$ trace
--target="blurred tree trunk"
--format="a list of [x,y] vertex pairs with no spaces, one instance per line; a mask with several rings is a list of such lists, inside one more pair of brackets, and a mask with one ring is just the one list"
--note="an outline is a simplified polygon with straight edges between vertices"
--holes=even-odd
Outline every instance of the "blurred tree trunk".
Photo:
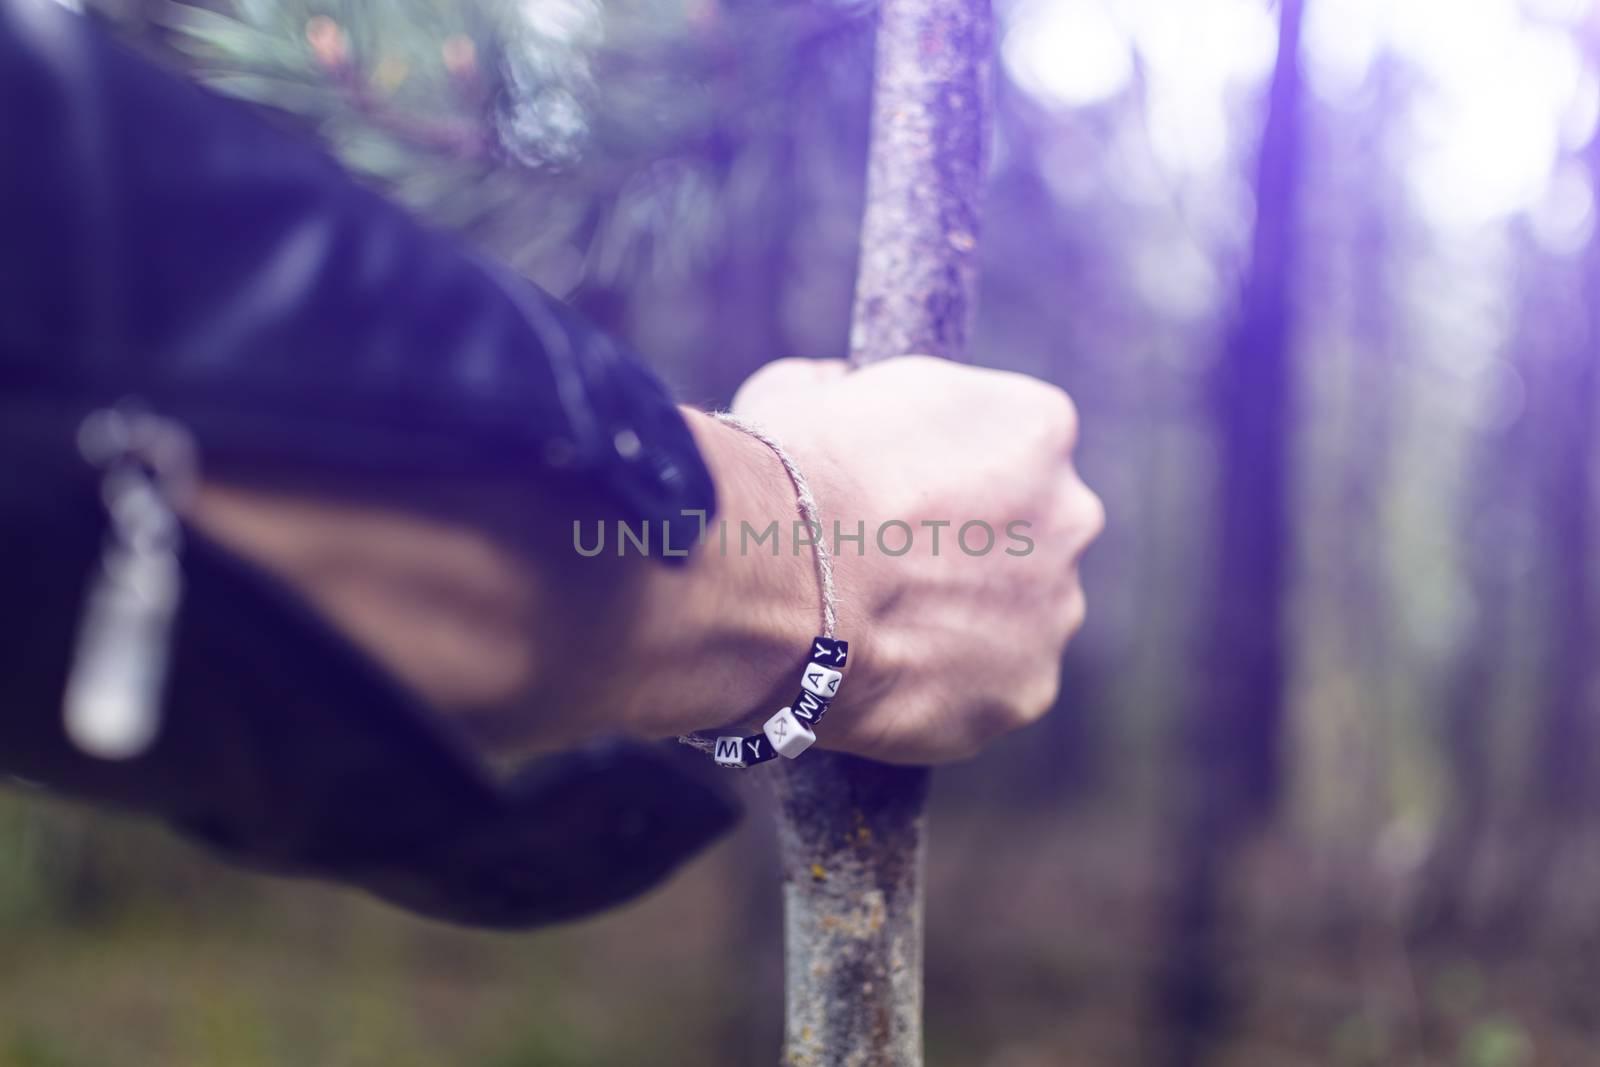
[[[1351,683],[1344,691],[1345,712],[1342,732],[1330,766],[1352,794],[1334,832],[1353,854],[1369,847],[1384,817],[1384,685],[1391,642],[1388,586],[1384,565],[1384,503],[1392,440],[1394,359],[1396,355],[1391,237],[1386,203],[1380,190],[1370,189],[1360,202],[1351,251],[1355,261],[1353,343],[1347,370],[1346,401],[1350,415],[1339,465],[1337,536],[1344,542],[1339,630]],[[1381,148],[1387,123],[1381,116],[1368,141],[1368,163],[1382,169]]]
[[1255,183],[1256,214],[1250,259],[1242,284],[1237,317],[1217,366],[1214,397],[1218,439],[1217,526],[1207,628],[1184,732],[1188,749],[1177,852],[1180,878],[1172,918],[1172,946],[1162,988],[1162,1004],[1172,1041],[1169,1063],[1196,1063],[1225,1023],[1219,947],[1225,880],[1240,840],[1270,810],[1276,796],[1285,681],[1284,585],[1289,548],[1288,507],[1291,291],[1296,267],[1302,95],[1299,61],[1303,0],[1282,0],[1278,52],[1269,88]]
[[[1600,227],[1596,227],[1584,254],[1580,305],[1583,317],[1573,343],[1561,346],[1546,364],[1540,385],[1543,435],[1535,502],[1543,558],[1547,571],[1547,642],[1543,676],[1547,684],[1539,745],[1540,771],[1536,793],[1537,817],[1547,824],[1570,823],[1587,809],[1594,794],[1590,783],[1595,735],[1590,696],[1595,639],[1591,544],[1592,456],[1594,441],[1596,363],[1600,356]],[[1598,135],[1585,150],[1591,183],[1600,182],[1600,139]]]
[[[1452,785],[1451,810],[1430,858],[1415,919],[1418,932],[1442,940],[1482,922],[1486,933],[1503,945],[1518,943],[1536,926],[1547,925],[1567,880],[1554,868],[1593,815],[1594,673],[1591,666],[1597,630],[1593,603],[1592,516],[1596,367],[1600,348],[1600,231],[1595,231],[1582,255],[1575,287],[1568,267],[1522,234],[1514,261],[1520,281],[1520,318],[1508,345],[1526,388],[1526,411],[1508,429],[1486,436],[1463,519],[1474,612],[1446,694],[1447,740]],[[1519,605],[1518,589],[1527,589],[1534,610],[1530,669],[1533,708],[1513,710],[1529,722],[1526,766],[1517,800],[1496,803],[1505,776],[1498,774],[1493,717],[1496,685],[1515,658],[1516,635],[1508,620]],[[1531,535],[1533,581],[1519,584],[1516,556],[1523,521]],[[1584,151],[1591,182],[1600,182],[1599,137]],[[1491,834],[1503,835],[1492,853],[1484,849]],[[1503,859],[1491,870],[1482,861],[1497,853]]]
[[1271,83],[1255,184],[1256,214],[1251,258],[1243,283],[1238,318],[1216,369],[1215,398],[1219,436],[1218,533],[1210,633],[1201,644],[1207,651],[1195,732],[1203,756],[1220,772],[1209,791],[1225,799],[1232,817],[1245,820],[1269,810],[1277,794],[1286,659],[1284,621],[1286,564],[1289,552],[1288,507],[1291,283],[1295,270],[1300,154],[1301,83],[1298,56],[1303,0],[1283,0],[1278,57]]
[[1387,516],[1395,445],[1396,365],[1405,352],[1403,317],[1397,301],[1406,204],[1391,146],[1396,116],[1402,113],[1404,75],[1394,55],[1382,54],[1374,61],[1359,110],[1340,115],[1320,108],[1307,114],[1308,155],[1321,161],[1305,191],[1320,207],[1307,240],[1319,247],[1320,274],[1309,263],[1301,286],[1322,296],[1305,310],[1300,330],[1320,346],[1303,360],[1306,393],[1319,399],[1306,421],[1303,468],[1312,495],[1299,545],[1306,572],[1298,580],[1311,617],[1331,621],[1311,631],[1303,648],[1304,698],[1292,710],[1285,803],[1293,803],[1297,826],[1309,834],[1319,864],[1315,880],[1332,933],[1371,916],[1374,890],[1373,844],[1390,815],[1390,782],[1398,757],[1391,749],[1394,689],[1390,650],[1394,641]]
[[[1494,818],[1495,781],[1492,734],[1498,687],[1510,667],[1511,617],[1515,607],[1515,552],[1527,499],[1515,489],[1528,481],[1530,418],[1519,412],[1514,419],[1486,431],[1477,445],[1478,455],[1468,468],[1469,484],[1461,499],[1462,554],[1469,618],[1445,672],[1440,702],[1443,760],[1449,784],[1444,813],[1418,880],[1410,917],[1412,937],[1436,943],[1456,939],[1471,925],[1470,905],[1481,848]],[[1524,382],[1532,376],[1535,345],[1525,324],[1549,299],[1537,284],[1526,284],[1520,296],[1519,324],[1505,344]],[[1533,250],[1521,247],[1512,261],[1526,266]]]
[[[1583,253],[1570,327],[1553,341],[1528,377],[1532,507],[1542,618],[1534,663],[1537,706],[1524,801],[1513,820],[1507,876],[1494,889],[1489,931],[1503,944],[1520,943],[1533,928],[1553,929],[1575,922],[1591,928],[1592,900],[1572,887],[1589,884],[1593,870],[1564,870],[1564,862],[1583,863],[1583,833],[1594,828],[1593,748],[1596,743],[1593,660],[1597,630],[1593,603],[1595,568],[1592,560],[1596,365],[1600,358],[1600,228],[1595,229]],[[1595,135],[1582,153],[1592,186],[1600,180],[1600,136]],[[1530,294],[1537,326],[1549,319],[1552,285]]]

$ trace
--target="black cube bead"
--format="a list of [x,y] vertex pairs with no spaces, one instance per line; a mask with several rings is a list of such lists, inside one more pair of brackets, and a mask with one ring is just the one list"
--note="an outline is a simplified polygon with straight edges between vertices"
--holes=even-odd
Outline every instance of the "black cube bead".
[[812,650],[809,657],[811,662],[821,664],[836,670],[844,670],[848,653],[848,642],[819,636],[813,639]]
[[757,734],[743,739],[744,761],[747,767],[776,758],[779,754],[764,734]]
[[791,704],[791,708],[795,716],[813,728],[821,721],[829,706],[829,700],[803,689],[799,695]]

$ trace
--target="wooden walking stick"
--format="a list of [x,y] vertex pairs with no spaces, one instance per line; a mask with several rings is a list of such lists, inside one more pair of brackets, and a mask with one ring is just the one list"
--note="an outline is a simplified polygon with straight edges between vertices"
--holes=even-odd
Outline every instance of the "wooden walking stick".
[[[815,749],[776,775],[785,896],[786,1020],[784,1063],[792,1067],[918,1067],[922,1062],[924,804],[930,779],[927,769],[892,767]],[[973,300],[992,35],[990,0],[882,0],[879,16],[866,206],[851,335],[851,359],[858,365],[909,352],[959,358],[965,347]]]

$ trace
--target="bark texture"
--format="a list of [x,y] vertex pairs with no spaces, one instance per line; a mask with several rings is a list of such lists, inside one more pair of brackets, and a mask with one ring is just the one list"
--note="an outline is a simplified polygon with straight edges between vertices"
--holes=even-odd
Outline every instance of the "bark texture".
[[779,839],[784,871],[786,1002],[784,1063],[793,1067],[911,1067],[922,1064],[922,1003],[924,811],[930,772],[921,768],[899,768],[814,750],[801,761],[785,763],[779,777]]
[[867,192],[851,339],[851,358],[859,364],[912,352],[954,358],[963,356],[974,303],[979,211],[987,127],[987,85],[991,51],[992,20],[988,0],[883,0],[880,11]]
[[[776,774],[784,878],[787,988],[784,1062],[792,1067],[915,1067],[922,1063],[924,805],[930,777],[926,769],[890,767],[815,750]],[[866,207],[851,336],[851,358],[858,364],[913,352],[959,359],[965,346],[973,304],[992,29],[989,0],[884,0],[880,9]]]

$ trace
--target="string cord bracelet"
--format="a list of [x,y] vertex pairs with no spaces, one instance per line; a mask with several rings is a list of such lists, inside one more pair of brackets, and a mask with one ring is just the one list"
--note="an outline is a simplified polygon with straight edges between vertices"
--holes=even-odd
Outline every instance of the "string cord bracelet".
[[793,760],[816,742],[815,730],[839,690],[848,656],[848,642],[837,639],[837,596],[832,561],[822,531],[817,502],[803,473],[788,451],[761,428],[727,412],[715,412],[712,417],[762,443],[778,458],[795,490],[799,517],[813,533],[812,542],[817,580],[822,599],[822,634],[813,639],[802,674],[797,698],[766,721],[761,733],[749,736],[727,735],[712,737],[688,735],[678,737],[679,742],[712,755],[718,765],[739,770],[782,756]]

